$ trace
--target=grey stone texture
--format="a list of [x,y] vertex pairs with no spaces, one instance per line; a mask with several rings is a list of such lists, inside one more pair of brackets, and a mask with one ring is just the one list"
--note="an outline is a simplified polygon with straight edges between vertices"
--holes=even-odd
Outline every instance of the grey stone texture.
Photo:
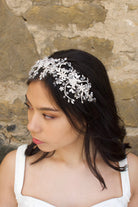
[[84,50],[98,57],[106,66],[115,95],[118,111],[125,123],[128,134],[126,140],[130,142],[133,147],[131,151],[138,155],[138,66],[137,62],[138,56],[137,30],[138,4],[133,0],[126,0],[122,1],[118,0],[69,0],[17,0],[1,0],[0,3],[0,112],[0,155],[1,159],[11,148],[11,150],[23,143],[30,142],[31,138],[26,128],[27,120],[27,113],[24,104],[24,97],[27,87],[25,83],[28,75],[29,70],[36,60],[55,51],[63,49],[76,48]]

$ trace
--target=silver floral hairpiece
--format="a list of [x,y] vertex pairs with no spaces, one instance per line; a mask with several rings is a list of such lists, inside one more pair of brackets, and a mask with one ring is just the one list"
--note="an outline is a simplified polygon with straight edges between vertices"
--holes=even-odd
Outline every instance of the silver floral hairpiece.
[[63,98],[67,98],[68,103],[70,103],[74,104],[76,99],[80,99],[82,104],[85,101],[92,102],[97,100],[93,96],[93,92],[90,91],[90,90],[92,86],[88,78],[87,79],[84,75],[80,75],[72,66],[70,61],[69,63],[66,58],[61,59],[57,59],[45,57],[44,59],[38,60],[34,66],[31,69],[29,73],[29,79],[33,79],[37,78],[40,80],[44,79],[49,73],[55,79],[53,83],[55,86],[59,84],[59,90],[63,92],[64,94]]

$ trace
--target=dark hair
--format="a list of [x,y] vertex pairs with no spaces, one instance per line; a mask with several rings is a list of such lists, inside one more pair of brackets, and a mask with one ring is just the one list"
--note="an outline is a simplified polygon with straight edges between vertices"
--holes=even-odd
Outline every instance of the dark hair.
[[[130,147],[128,143],[123,143],[124,138],[126,133],[123,121],[120,118],[117,113],[114,96],[112,91],[106,70],[102,62],[92,55],[86,52],[74,49],[70,49],[56,52],[49,56],[55,59],[60,58],[67,58],[68,62],[70,62],[75,70],[87,77],[92,84],[92,90],[96,99],[96,102],[84,102],[83,104],[78,100],[73,104],[67,102],[63,97],[62,91],[58,90],[58,86],[54,86],[53,81],[53,77],[49,75],[43,80],[50,91],[56,103],[66,115],[73,127],[81,133],[84,133],[84,146],[87,163],[91,171],[96,177],[100,182],[103,188],[103,189],[107,187],[102,176],[97,168],[96,161],[96,156],[98,151],[105,162],[112,168],[119,171],[124,171],[127,166],[121,167],[118,166],[118,161],[120,161],[126,157],[126,148]],[[28,157],[40,151],[38,147],[32,142],[27,148],[25,153]],[[37,160],[33,163],[37,162],[45,157],[51,156],[55,153],[44,152],[42,156]],[[27,83],[29,84],[35,80],[29,79]],[[92,151],[93,155],[91,155],[91,148],[93,149]]]

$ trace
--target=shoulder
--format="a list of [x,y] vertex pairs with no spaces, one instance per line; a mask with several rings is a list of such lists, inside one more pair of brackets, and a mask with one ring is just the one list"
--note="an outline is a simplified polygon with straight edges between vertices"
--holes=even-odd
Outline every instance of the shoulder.
[[130,175],[137,175],[138,169],[138,156],[135,155],[131,153],[130,152],[127,156],[128,167]]
[[10,177],[14,174],[15,162],[16,158],[16,154],[17,150],[15,150],[10,152],[5,156],[5,157],[2,162],[0,166],[0,172],[1,176],[2,174],[6,176],[7,172],[9,174],[7,175],[10,175]]
[[12,150],[14,151],[9,152],[4,158],[0,166],[8,166],[6,165],[10,166],[9,165],[11,166],[13,163],[14,161],[15,163],[16,155],[17,150]]
[[16,150],[7,154],[0,165],[0,206],[15,206],[13,207],[17,206],[16,203],[16,201],[14,193],[14,182],[15,164],[16,154]]
[[127,155],[128,167],[130,182],[132,196],[136,193],[138,193],[138,156],[135,155],[131,153],[130,153]]

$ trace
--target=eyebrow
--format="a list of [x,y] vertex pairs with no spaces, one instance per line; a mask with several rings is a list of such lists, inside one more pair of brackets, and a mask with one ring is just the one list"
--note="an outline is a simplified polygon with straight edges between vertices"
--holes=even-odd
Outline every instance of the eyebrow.
[[[60,111],[54,108],[48,107],[39,107],[41,108],[37,108],[37,110],[43,111],[45,111],[43,110],[56,112]],[[31,105],[32,105],[27,96],[26,94],[25,97],[25,101],[29,103]]]

